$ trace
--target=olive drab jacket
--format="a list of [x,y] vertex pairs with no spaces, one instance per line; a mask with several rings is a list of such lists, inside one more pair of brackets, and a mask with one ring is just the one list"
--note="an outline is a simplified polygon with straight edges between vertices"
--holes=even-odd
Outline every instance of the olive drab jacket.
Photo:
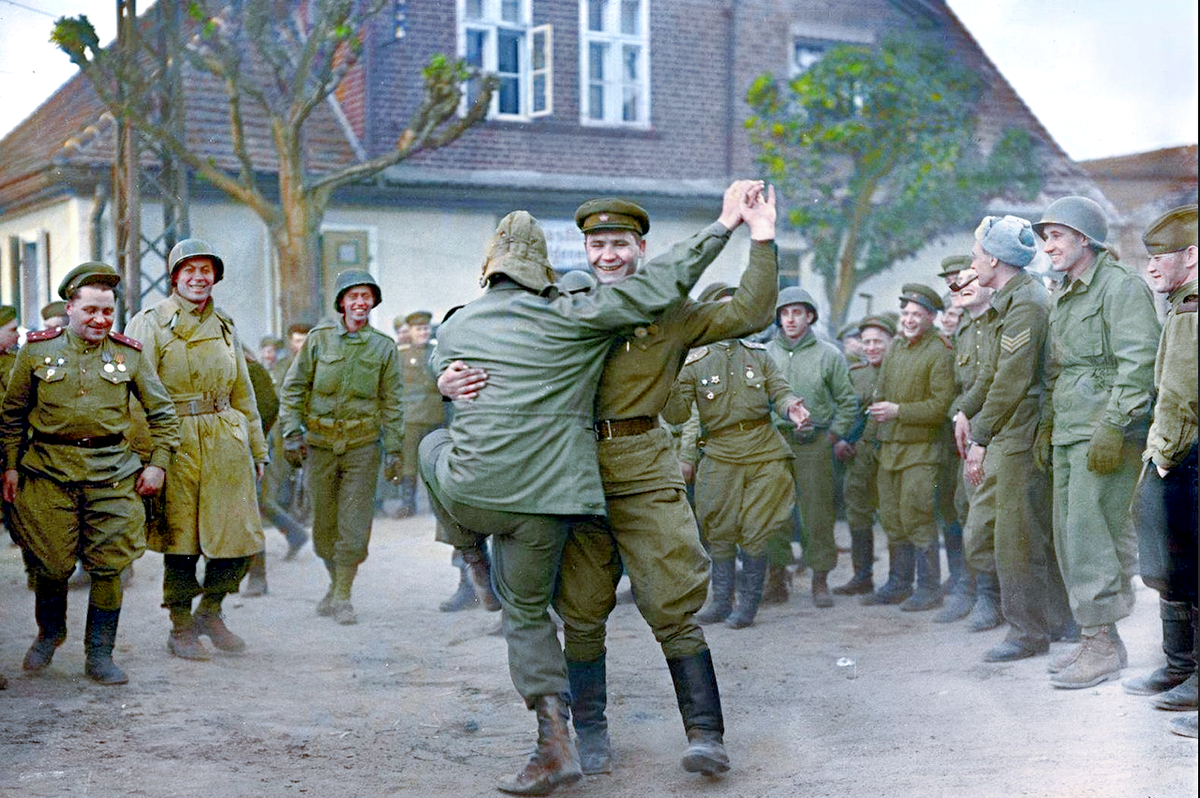
[[[830,432],[840,439],[846,439],[856,427],[859,413],[859,404],[849,377],[849,368],[843,354],[836,347],[818,339],[810,327],[797,341],[790,341],[781,331],[766,346],[768,353],[780,369],[794,393],[804,397],[806,406],[810,410],[814,433]],[[777,414],[776,425],[783,429],[793,429],[791,423]]]
[[264,543],[257,502],[255,464],[268,461],[268,452],[243,351],[232,320],[209,300],[202,309],[174,294],[136,315],[127,326],[127,334],[143,342],[146,361],[155,368],[180,417],[181,442],[165,481],[163,523],[149,525],[147,543],[150,550],[173,554],[202,554],[210,558],[248,557],[262,550]]
[[1171,292],[1168,297],[1170,304],[1155,362],[1155,384],[1158,392],[1153,419],[1149,432],[1143,458],[1167,470],[1180,464],[1197,441],[1197,317],[1197,281],[1192,281]]
[[303,434],[309,446],[332,450],[337,454],[380,441],[385,453],[400,453],[403,439],[403,387],[396,345],[392,339],[368,324],[353,334],[347,331],[341,315],[321,321],[310,330],[303,347],[288,369],[281,392],[280,431],[284,439]]
[[952,338],[955,353],[954,374],[958,394],[951,407],[949,414],[952,419],[962,408],[961,403],[980,375],[980,362],[985,359],[986,343],[988,339],[987,314],[986,310],[977,315],[965,311],[958,328]]
[[[169,396],[136,342],[114,332],[97,344],[87,342],[65,327],[30,334],[14,365],[0,416],[0,435],[6,464],[63,482],[108,482],[123,479],[142,469],[142,462],[130,445],[131,420],[130,396],[135,396],[146,410],[151,450],[149,462],[170,472],[171,457],[179,442],[179,424]],[[111,444],[98,447],[53,443],[53,436],[66,441],[111,439]]]
[[1153,389],[1153,370],[1160,327],[1148,287],[1140,277],[1105,251],[1099,255],[1095,264],[1077,279],[1067,278],[1062,286],[1052,294],[1050,372],[1051,388],[1052,444],[1065,445],[1089,440],[1099,423],[1106,422],[1126,431],[1127,437],[1144,437],[1152,407]]
[[899,404],[899,417],[878,425],[880,444],[879,467],[890,470],[898,470],[912,465],[940,463],[944,457],[944,440],[941,436],[947,423],[947,414],[954,397],[953,354],[949,342],[942,338],[935,329],[929,329],[913,342],[901,334],[895,337],[883,361],[874,392],[876,401],[887,401]]

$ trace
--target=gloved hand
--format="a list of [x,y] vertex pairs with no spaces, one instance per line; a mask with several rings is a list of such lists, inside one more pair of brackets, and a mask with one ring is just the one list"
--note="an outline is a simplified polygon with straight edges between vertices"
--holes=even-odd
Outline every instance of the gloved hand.
[[1124,440],[1124,433],[1122,429],[1106,422],[1101,422],[1094,432],[1087,453],[1087,466],[1088,470],[1098,474],[1107,474],[1115,472],[1121,464],[1121,457]]
[[307,456],[308,452],[307,447],[302,436],[298,435],[288,436],[284,441],[284,455],[285,459],[290,466],[294,468],[298,468],[302,467]]
[[1052,466],[1052,446],[1051,442],[1052,430],[1051,424],[1044,420],[1038,426],[1033,447],[1033,456],[1035,467],[1043,473],[1049,473]]
[[384,456],[384,460],[383,471],[385,479],[393,483],[398,483],[402,477],[402,460],[400,454],[390,453]]

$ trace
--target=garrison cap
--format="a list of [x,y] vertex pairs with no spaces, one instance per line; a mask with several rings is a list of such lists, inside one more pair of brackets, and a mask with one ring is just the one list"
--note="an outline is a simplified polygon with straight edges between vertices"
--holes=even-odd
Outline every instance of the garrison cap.
[[642,207],[632,202],[613,197],[588,200],[580,205],[575,214],[576,224],[584,234],[598,230],[626,229],[635,232],[640,236],[644,236],[650,228],[649,214]]
[[432,313],[424,310],[418,310],[407,315],[404,319],[404,323],[412,326],[429,325],[432,320]]
[[112,267],[105,263],[90,261],[77,266],[68,273],[58,287],[58,294],[64,300],[69,300],[72,293],[84,286],[92,284],[101,284],[114,289],[119,283],[122,277]]
[[969,267],[973,258],[963,255],[952,255],[943,259],[941,263],[941,270],[937,275],[944,278],[953,276]]
[[51,318],[65,316],[65,302],[60,300],[49,303],[42,308],[40,313],[42,320],[47,320]]
[[17,318],[17,309],[15,306],[7,305],[0,305],[0,326],[6,325],[13,321]]
[[732,297],[736,290],[734,287],[722,282],[713,282],[704,288],[698,297],[698,301],[703,302],[709,302],[718,300],[727,297]]
[[918,283],[910,283],[904,285],[899,299],[901,306],[909,302],[914,302],[924,307],[931,312],[936,312],[944,310],[944,304],[939,294],[929,286]]
[[1150,256],[1166,254],[1197,245],[1197,229],[1198,207],[1195,203],[1171,209],[1150,224],[1141,238]]
[[873,315],[864,318],[858,322],[858,329],[863,330],[869,327],[875,327],[885,332],[890,336],[894,336],[896,332],[896,323],[887,315]]

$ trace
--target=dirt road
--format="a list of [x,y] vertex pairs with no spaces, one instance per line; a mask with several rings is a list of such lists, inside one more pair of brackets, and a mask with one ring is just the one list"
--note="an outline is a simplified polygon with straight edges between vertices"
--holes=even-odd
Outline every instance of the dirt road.
[[[270,595],[227,600],[227,624],[248,641],[248,652],[197,664],[173,658],[164,650],[169,622],[160,604],[161,556],[146,554],[127,593],[115,658],[131,677],[127,687],[99,687],[83,677],[82,633],[86,594],[72,591],[68,638],[47,673],[30,676],[19,665],[35,633],[32,604],[16,548],[0,548],[0,669],[11,683],[0,695],[0,797],[143,796],[150,798],[417,796],[424,798],[498,797],[492,782],[515,772],[532,746],[535,724],[509,683],[502,637],[490,636],[498,617],[478,610],[446,615],[436,608],[457,584],[446,547],[433,542],[432,520],[427,516],[403,521],[381,520],[355,589],[359,625],[343,628],[313,613],[325,587],[325,571],[308,548],[294,562],[283,562],[283,538],[268,530]],[[936,797],[1173,798],[1197,795],[1197,743],[1166,731],[1169,716],[1110,682],[1086,691],[1057,691],[1048,686],[1044,657],[1011,664],[983,664],[979,655],[1003,637],[1003,630],[971,635],[960,625],[933,625],[929,613],[911,614],[840,599],[835,609],[819,611],[797,597],[784,606],[764,608],[755,627],[740,632],[717,626],[708,631],[723,695],[732,773],[716,781],[686,774],[677,766],[684,739],[669,677],[657,646],[632,604],[618,605],[610,629],[610,725],[617,761],[612,775],[591,778],[559,794],[591,798],[838,796],[844,798]],[[1161,659],[1156,593],[1140,587],[1134,616],[1121,624],[1134,672],[1156,667]],[[833,581],[848,577],[846,555]],[[837,666],[840,658],[854,659],[855,668]]]

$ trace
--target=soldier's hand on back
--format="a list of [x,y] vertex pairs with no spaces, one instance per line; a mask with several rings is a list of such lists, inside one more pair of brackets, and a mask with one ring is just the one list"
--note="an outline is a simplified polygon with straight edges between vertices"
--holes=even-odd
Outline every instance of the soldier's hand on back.
[[477,397],[479,392],[487,385],[488,377],[486,370],[468,366],[464,361],[456,360],[449,365],[438,378],[437,385],[439,392],[444,396],[453,400],[471,400]]

